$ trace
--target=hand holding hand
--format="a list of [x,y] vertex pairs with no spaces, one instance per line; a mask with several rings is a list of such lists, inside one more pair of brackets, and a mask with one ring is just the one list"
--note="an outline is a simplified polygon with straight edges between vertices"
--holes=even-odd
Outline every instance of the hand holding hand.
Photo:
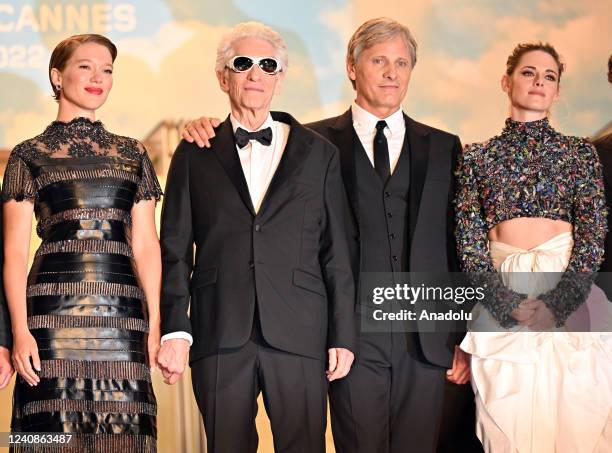
[[535,314],[535,312],[541,301],[534,299],[524,299],[519,305],[510,315],[515,319],[522,325],[530,320]]
[[14,372],[14,370],[11,362],[10,351],[9,349],[3,346],[0,346],[0,389],[5,388],[8,384]]
[[545,331],[549,331],[555,327],[556,323],[555,317],[549,307],[542,301],[538,300],[539,303],[537,307],[533,316],[523,323],[519,324],[524,325],[530,329],[528,330],[541,332]]
[[158,368],[157,358],[160,348],[160,327],[158,322],[156,325],[150,325],[147,343],[148,359],[148,363],[152,371]]
[[161,346],[157,358],[157,362],[163,374],[165,383],[171,385],[176,383],[184,371],[187,363],[189,352],[189,342],[184,339],[171,339],[165,341]]

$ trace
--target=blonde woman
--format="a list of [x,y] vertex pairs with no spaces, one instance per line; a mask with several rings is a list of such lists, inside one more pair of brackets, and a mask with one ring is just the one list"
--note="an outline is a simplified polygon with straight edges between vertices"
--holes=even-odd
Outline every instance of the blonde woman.
[[[4,279],[13,332],[13,362],[18,375],[14,393],[12,431],[72,433],[73,439],[62,451],[86,452],[119,451],[156,452],[156,402],[151,383],[149,366],[154,365],[159,344],[159,297],[161,274],[160,250],[154,222],[155,201],[162,195],[152,165],[143,146],[137,140],[112,134],[94,116],[105,101],[112,87],[113,64],[117,51],[113,43],[101,35],[74,35],[58,44],[51,56],[49,76],[59,108],[57,118],[39,135],[16,146],[10,156],[3,180],[5,261]],[[27,267],[32,216],[34,212],[37,219],[37,231],[42,240],[28,277]]]

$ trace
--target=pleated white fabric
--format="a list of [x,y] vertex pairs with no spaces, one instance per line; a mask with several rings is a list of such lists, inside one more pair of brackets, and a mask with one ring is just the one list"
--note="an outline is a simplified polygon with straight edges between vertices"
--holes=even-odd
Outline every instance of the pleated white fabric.
[[[487,453],[612,453],[612,333],[612,304],[607,300],[603,291],[594,285],[587,301],[567,322],[575,327],[551,332],[532,332],[522,327],[515,327],[512,331],[502,330],[486,309],[478,306],[474,308],[471,328],[461,345],[462,349],[471,354],[472,383],[476,397],[477,421],[477,434]],[[532,249],[526,250],[498,242],[489,242],[489,249],[496,268],[500,272],[505,285],[518,292],[534,297],[553,288],[567,266],[573,245],[572,233],[563,233]],[[601,332],[570,332],[586,325]]]

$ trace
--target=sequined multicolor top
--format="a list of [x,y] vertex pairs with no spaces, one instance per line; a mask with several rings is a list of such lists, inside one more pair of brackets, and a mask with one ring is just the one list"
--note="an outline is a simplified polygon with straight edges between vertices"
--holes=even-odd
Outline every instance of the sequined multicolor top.
[[[491,275],[495,270],[488,249],[487,232],[503,221],[519,217],[539,217],[570,222],[573,226],[574,246],[566,272],[557,287],[539,297],[550,307],[559,327],[586,297],[590,288],[592,273],[596,272],[603,256],[603,246],[607,228],[602,172],[595,148],[584,139],[564,135],[554,130],[546,119],[525,123],[507,119],[502,133],[482,143],[467,145],[461,155],[456,173],[458,186],[455,200],[457,225],[456,232],[459,255],[464,271]],[[504,287],[499,278],[487,278],[487,285],[494,296],[487,299],[491,314],[506,328],[516,323],[510,314],[526,296]]]

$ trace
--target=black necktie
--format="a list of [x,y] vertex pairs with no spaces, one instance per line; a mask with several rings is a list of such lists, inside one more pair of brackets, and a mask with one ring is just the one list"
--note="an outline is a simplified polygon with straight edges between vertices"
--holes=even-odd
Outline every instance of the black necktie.
[[374,143],[373,147],[374,151],[374,166],[376,171],[383,183],[386,182],[390,175],[390,169],[388,145],[387,139],[383,131],[388,124],[383,120],[377,122],[376,127],[376,133],[374,139]]
[[272,131],[270,127],[265,128],[255,132],[249,132],[239,127],[235,133],[236,144],[241,148],[245,147],[249,142],[251,140],[255,140],[265,146],[269,146],[272,142]]

